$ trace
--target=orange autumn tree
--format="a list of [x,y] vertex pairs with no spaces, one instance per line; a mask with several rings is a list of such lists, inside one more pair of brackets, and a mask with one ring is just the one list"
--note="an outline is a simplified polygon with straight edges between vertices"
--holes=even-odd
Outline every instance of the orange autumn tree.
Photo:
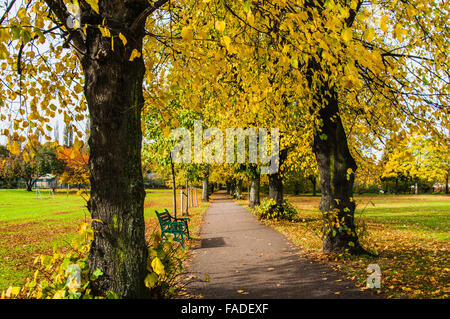
[[63,169],[63,173],[59,177],[59,181],[63,184],[76,185],[80,186],[89,184],[89,166],[88,168],[89,155],[80,150],[73,147],[60,147],[57,152],[57,158],[64,161],[65,165]]

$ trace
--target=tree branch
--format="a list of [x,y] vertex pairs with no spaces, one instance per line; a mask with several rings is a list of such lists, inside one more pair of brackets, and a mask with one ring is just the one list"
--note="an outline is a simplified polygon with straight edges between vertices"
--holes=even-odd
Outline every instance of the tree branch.
[[13,0],[6,9],[1,19],[0,20],[0,24],[3,23],[3,22],[7,16],[9,12],[14,4],[16,0]]
[[70,17],[70,14],[67,9],[63,1],[64,0],[44,0],[47,5],[50,9],[50,10],[54,12],[56,16],[60,21],[63,26],[72,34],[72,40],[78,52],[86,52],[86,46],[82,37],[80,33],[76,30],[72,29],[68,26],[67,22]]
[[170,0],[159,0],[154,3],[154,4],[143,11],[137,18],[133,23],[130,28],[131,33],[133,33],[137,32],[140,27],[144,25],[147,18],[149,16],[155,11],[161,7],[169,1]]

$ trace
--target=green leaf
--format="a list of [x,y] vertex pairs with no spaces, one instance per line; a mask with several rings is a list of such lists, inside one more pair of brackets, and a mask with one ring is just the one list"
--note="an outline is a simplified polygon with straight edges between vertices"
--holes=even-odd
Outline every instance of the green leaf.
[[21,30],[21,28],[16,26],[12,26],[14,27],[11,27],[11,34],[13,38],[14,40],[15,38],[15,40],[20,38]]
[[21,34],[23,39],[23,42],[26,43],[30,42],[32,38],[30,32],[26,30],[22,30]]
[[103,275],[103,273],[98,267],[92,274],[90,278],[91,280],[95,280],[99,278],[99,277]]
[[158,279],[158,277],[156,273],[151,273],[147,275],[144,282],[146,286],[146,287],[150,288],[154,287]]
[[115,293],[111,291],[108,291],[106,294],[106,298],[109,299],[120,299],[120,297]]

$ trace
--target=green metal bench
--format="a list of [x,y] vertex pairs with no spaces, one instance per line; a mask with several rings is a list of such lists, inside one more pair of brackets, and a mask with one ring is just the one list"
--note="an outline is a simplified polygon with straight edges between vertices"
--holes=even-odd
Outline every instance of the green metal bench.
[[161,230],[161,239],[168,239],[167,235],[170,234],[174,235],[173,240],[178,242],[182,245],[183,249],[185,248],[184,243],[184,238],[190,239],[188,224],[190,220],[189,218],[175,218],[171,216],[166,208],[165,211],[161,213],[155,211],[159,221]]

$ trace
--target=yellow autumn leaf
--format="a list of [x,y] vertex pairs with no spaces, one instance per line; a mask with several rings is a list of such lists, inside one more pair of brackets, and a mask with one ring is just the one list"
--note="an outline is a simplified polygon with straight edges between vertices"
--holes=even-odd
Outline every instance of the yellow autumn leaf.
[[14,155],[19,156],[21,151],[20,146],[21,145],[17,142],[14,142],[11,146],[10,144],[9,151]]
[[364,36],[365,40],[369,42],[372,41],[375,36],[375,30],[371,27],[369,27],[364,34]]
[[188,42],[191,42],[193,39],[193,30],[191,26],[187,26],[182,29],[181,34],[182,39]]
[[108,28],[103,26],[99,26],[99,30],[100,30],[103,37],[111,37],[111,34]]
[[225,45],[227,50],[231,53],[233,53],[233,49],[231,45],[231,43],[232,41],[230,37],[226,36],[224,36],[223,39]]
[[26,17],[26,9],[24,8],[20,8],[17,13],[17,17],[22,20]]
[[151,264],[152,268],[156,274],[160,275],[164,275],[165,273],[164,265],[162,264],[161,260],[157,257],[155,257],[152,262]]
[[63,289],[58,290],[53,296],[53,299],[63,299],[65,296],[65,290]]
[[215,26],[216,30],[220,32],[223,32],[224,31],[226,26],[226,22],[224,21],[216,21]]
[[98,0],[86,0],[86,1],[97,14],[99,14],[99,9]]
[[9,286],[5,294],[5,297],[8,298],[16,296],[20,293],[21,288],[19,287],[15,287]]
[[138,50],[134,49],[133,50],[130,57],[129,61],[134,61],[135,58],[139,58],[141,55],[141,54]]
[[167,126],[163,129],[163,133],[166,138],[167,138],[169,137],[171,132],[171,128],[168,126]]
[[345,42],[349,42],[352,38],[352,30],[349,28],[345,29],[342,33],[341,36],[344,41]]
[[253,14],[251,10],[249,10],[247,14],[247,22],[250,24],[248,25],[254,26],[255,19]]
[[381,28],[383,32],[387,32],[388,31],[387,20],[388,22],[388,17],[386,16],[382,16],[380,20],[380,28]]
[[74,149],[79,150],[83,148],[84,144],[85,143],[81,140],[77,138],[74,143],[73,146]]
[[125,36],[121,33],[119,33],[119,37],[122,42],[125,47],[127,43],[127,40]]

